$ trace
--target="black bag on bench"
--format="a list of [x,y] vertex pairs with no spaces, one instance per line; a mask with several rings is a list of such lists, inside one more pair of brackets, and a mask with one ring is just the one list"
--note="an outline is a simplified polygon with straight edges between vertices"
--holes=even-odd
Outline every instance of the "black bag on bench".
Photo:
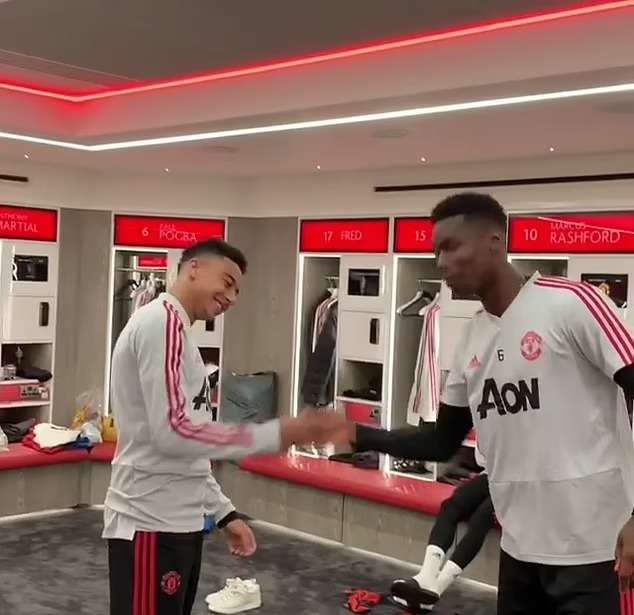
[[277,415],[277,377],[275,372],[267,371],[244,374],[225,373],[222,382],[220,412],[219,418],[221,422],[237,423],[252,422],[264,422],[273,418]]

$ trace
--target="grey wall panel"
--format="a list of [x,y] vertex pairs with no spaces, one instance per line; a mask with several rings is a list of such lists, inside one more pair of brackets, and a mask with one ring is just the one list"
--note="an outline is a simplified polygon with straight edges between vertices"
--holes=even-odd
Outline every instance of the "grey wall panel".
[[111,212],[63,209],[60,213],[60,242],[58,304],[56,330],[53,419],[55,423],[66,424],[71,420],[75,410],[75,398],[79,393],[94,388],[103,389],[104,383],[107,338],[109,274],[111,241]]
[[289,414],[292,365],[296,275],[298,218],[274,218],[268,219],[230,218],[228,224],[228,241],[243,250],[249,262],[249,268],[238,304],[226,315],[224,337],[224,369],[239,372],[270,370],[277,372],[279,379],[279,414]]

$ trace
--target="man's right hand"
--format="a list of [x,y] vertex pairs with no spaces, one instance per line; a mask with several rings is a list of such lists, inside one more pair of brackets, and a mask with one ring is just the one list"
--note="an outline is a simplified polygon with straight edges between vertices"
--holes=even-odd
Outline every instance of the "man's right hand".
[[281,418],[281,445],[284,450],[293,445],[300,445],[313,443],[320,444],[332,443],[339,444],[348,442],[348,424],[344,413],[333,410],[323,410],[308,409],[301,412],[297,418]]

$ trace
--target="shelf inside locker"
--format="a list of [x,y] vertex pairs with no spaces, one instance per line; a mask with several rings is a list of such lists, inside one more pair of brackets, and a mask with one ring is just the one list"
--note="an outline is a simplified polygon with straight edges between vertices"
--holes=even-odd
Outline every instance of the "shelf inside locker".
[[22,401],[4,402],[0,402],[0,409],[25,408],[34,407],[32,408],[46,406],[50,405],[50,400],[24,400]]
[[0,404],[0,425],[17,425],[31,422],[31,425],[37,422],[49,422],[51,419],[51,402],[43,402],[39,404],[32,402],[19,402],[11,404]]
[[213,365],[220,366],[220,358],[221,352],[220,348],[216,347],[198,347],[202,358],[205,365]]
[[363,404],[382,407],[384,402],[380,401],[375,401],[357,397],[349,397],[338,395],[336,398],[336,402],[340,402],[344,403],[348,402],[353,403]]
[[47,405],[50,403],[51,391],[49,383],[41,383],[37,380],[33,379],[23,379],[17,378],[0,381],[0,407],[4,408],[11,407],[22,407],[31,405],[36,406]]
[[363,361],[347,360],[339,360],[337,364],[337,373],[336,377],[337,387],[337,398],[343,397],[366,402],[370,404],[382,402],[383,367],[382,363],[372,363]]
[[39,381],[34,379],[14,378],[15,379],[0,380],[0,386],[7,385],[27,385],[29,384],[38,385]]
[[524,257],[511,255],[509,258],[511,262],[520,272],[526,276],[530,276],[539,271],[542,275],[566,276],[568,267],[568,258],[541,258],[537,256]]
[[10,365],[39,368],[45,370],[52,371],[53,355],[54,348],[52,343],[32,343],[28,344],[20,343],[10,343],[6,342],[2,344],[0,352],[0,364],[3,366]]

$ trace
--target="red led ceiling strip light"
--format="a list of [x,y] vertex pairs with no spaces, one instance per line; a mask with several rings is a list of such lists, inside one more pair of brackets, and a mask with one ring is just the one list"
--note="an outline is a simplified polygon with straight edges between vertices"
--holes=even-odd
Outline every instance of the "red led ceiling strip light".
[[180,78],[159,82],[153,82],[90,93],[74,94],[10,82],[0,82],[0,89],[8,90],[77,103],[119,96],[198,84],[277,71],[400,49],[514,28],[570,18],[634,7],[634,0],[617,0],[610,2],[600,2],[564,10],[540,13],[472,26],[356,47],[264,64],[232,69],[209,74]]

